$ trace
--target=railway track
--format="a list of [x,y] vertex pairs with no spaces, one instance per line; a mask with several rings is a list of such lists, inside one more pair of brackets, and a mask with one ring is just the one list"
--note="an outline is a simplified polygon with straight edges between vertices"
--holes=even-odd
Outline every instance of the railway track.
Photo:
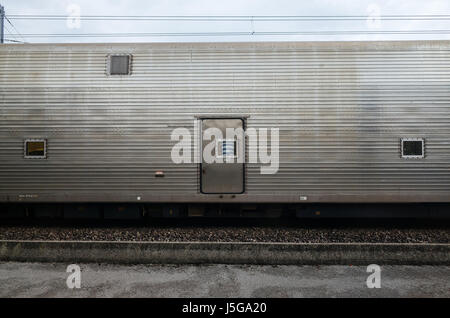
[[0,261],[51,262],[78,263],[112,263],[191,264],[208,264],[325,265],[366,264],[450,265],[450,222],[445,220],[394,219],[336,219],[314,220],[286,219],[155,219],[151,222],[133,221],[111,221],[97,220],[85,221],[53,220],[11,220],[3,222],[0,226]]
[[392,219],[332,219],[306,220],[291,218],[278,219],[155,219],[145,222],[141,221],[69,220],[4,220],[0,225],[0,240],[33,240],[56,241],[125,241],[148,242],[266,242],[289,243],[450,243],[450,220]]

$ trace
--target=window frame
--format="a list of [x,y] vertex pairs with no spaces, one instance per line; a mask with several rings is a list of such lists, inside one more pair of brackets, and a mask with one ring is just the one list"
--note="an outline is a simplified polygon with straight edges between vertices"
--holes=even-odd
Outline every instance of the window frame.
[[[34,138],[24,139],[24,159],[47,159],[47,146],[48,144],[47,139],[39,138],[38,139]],[[28,151],[27,144],[30,142],[43,142],[44,144],[44,155],[42,156],[28,155]]]
[[[128,54],[122,53],[124,54],[119,53],[117,54],[113,53],[107,55],[106,64],[106,74],[107,76],[116,77],[131,76],[132,72],[132,62],[133,58],[132,54]],[[114,57],[115,56],[127,56],[129,60],[128,61],[128,74],[111,74],[111,67],[112,57]]]
[[[401,152],[401,158],[408,159],[421,159],[425,158],[425,138],[401,138],[401,144],[400,142]],[[405,155],[404,152],[404,142],[407,141],[418,141],[422,142],[422,155],[418,156],[419,155]]]

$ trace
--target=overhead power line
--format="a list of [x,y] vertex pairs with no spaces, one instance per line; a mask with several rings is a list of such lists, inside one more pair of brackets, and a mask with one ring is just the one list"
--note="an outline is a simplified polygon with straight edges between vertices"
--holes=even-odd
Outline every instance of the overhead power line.
[[[17,37],[17,36],[12,33],[14,32],[11,32],[11,31],[5,24],[4,27],[7,32],[10,36],[14,37],[15,40]],[[4,40],[6,40],[5,38]]]
[[[142,20],[147,21],[151,20],[158,21],[337,21],[366,20],[370,17],[363,15],[326,15],[320,16],[316,15],[286,16],[166,16],[122,15],[84,15],[79,17],[82,20],[114,20],[137,21]],[[384,20],[450,20],[450,15],[383,15],[378,18]],[[64,20],[69,17],[66,15],[7,15],[10,19],[33,20]]]
[[18,43],[28,43],[26,42],[25,42],[17,40],[10,39],[6,38],[7,39],[3,39],[7,42]]
[[9,19],[8,16],[5,16],[5,18],[7,21],[12,27],[19,36],[26,42],[26,40],[23,36],[17,29],[14,25]]
[[28,38],[53,38],[88,37],[147,37],[192,36],[192,37],[199,36],[249,36],[253,35],[258,36],[296,35],[341,35],[352,34],[356,35],[385,34],[450,34],[450,29],[443,30],[372,30],[374,31],[366,30],[343,30],[321,31],[291,31],[269,32],[251,32],[247,31],[237,32],[232,31],[228,32],[170,32],[166,33],[162,32],[144,33],[90,33],[68,34],[24,34],[22,35]]
[[[8,15],[6,19],[16,32],[25,42],[27,38],[116,38],[133,37],[138,38],[161,37],[205,37],[260,36],[322,36],[345,35],[376,35],[380,34],[399,35],[410,35],[425,34],[427,35],[450,34],[450,29],[424,30],[426,29],[414,30],[332,30],[288,31],[264,31],[256,32],[252,22],[263,21],[352,21],[366,20],[371,17],[363,15],[303,15],[281,16],[266,16],[262,15],[258,16],[194,16],[179,16],[175,15],[171,16],[133,15],[89,15],[81,16],[80,19],[98,21],[106,20],[127,21],[221,21],[246,21],[252,23],[252,31],[207,32],[150,32],[106,33],[37,33],[21,34],[10,20],[43,20],[47,21],[56,20],[65,20],[69,17],[66,15]],[[383,15],[378,18],[382,20],[396,20],[400,21],[405,20],[435,20],[450,21],[450,15],[442,14],[437,15]],[[13,37],[17,40],[15,35],[10,32]]]

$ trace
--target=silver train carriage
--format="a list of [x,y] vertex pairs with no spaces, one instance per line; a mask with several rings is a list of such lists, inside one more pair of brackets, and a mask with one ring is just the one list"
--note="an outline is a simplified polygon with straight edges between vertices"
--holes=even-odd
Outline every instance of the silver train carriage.
[[[134,44],[32,44],[0,45],[0,202],[32,203],[47,202],[224,203],[265,203],[450,202],[450,41],[401,41],[397,42],[279,42],[257,43],[156,43]],[[211,129],[224,135],[206,134]],[[218,159],[205,158],[205,152]]]

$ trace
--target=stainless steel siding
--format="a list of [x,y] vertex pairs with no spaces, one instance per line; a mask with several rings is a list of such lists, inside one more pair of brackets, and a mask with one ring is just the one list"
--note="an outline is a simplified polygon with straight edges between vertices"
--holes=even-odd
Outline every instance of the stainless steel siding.
[[[169,136],[174,128],[185,127],[193,131],[195,116],[247,115],[247,127],[280,129],[280,169],[276,175],[260,175],[258,165],[247,165],[246,195],[293,196],[323,194],[359,196],[409,194],[450,196],[450,41],[423,41],[419,42],[278,43],[186,44],[33,45],[0,45],[0,194],[12,201],[19,194],[45,194],[49,197],[79,192],[97,193],[101,196],[107,193],[129,193],[172,196],[181,195],[198,195],[198,168],[195,164],[174,165],[170,159],[172,143]],[[113,53],[133,54],[132,76],[127,77],[105,75],[107,55]],[[400,137],[422,137],[426,139],[426,159],[400,159]],[[48,138],[48,160],[23,159],[23,138]],[[154,178],[156,170],[165,170],[165,178]]]

